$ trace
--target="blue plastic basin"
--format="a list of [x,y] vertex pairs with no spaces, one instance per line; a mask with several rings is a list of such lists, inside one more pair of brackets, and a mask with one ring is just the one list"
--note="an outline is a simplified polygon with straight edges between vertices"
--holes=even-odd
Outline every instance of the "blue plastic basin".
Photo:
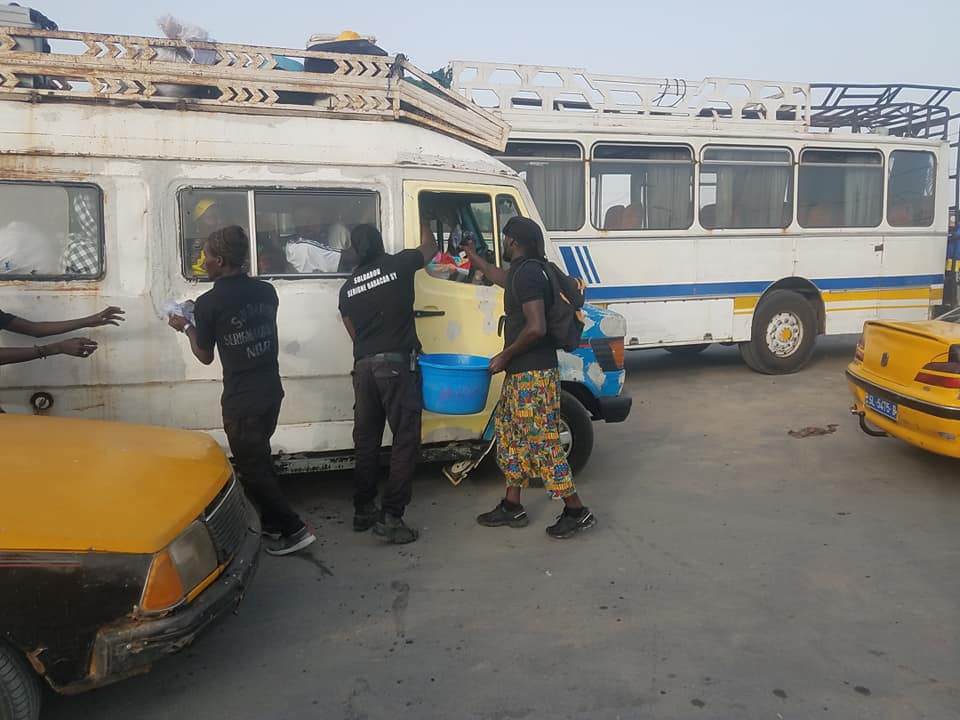
[[434,413],[450,415],[463,415],[481,412],[486,406],[490,383],[490,376],[488,370],[490,358],[460,354],[427,354],[421,356],[419,362],[421,368],[423,383],[423,401],[425,409]]

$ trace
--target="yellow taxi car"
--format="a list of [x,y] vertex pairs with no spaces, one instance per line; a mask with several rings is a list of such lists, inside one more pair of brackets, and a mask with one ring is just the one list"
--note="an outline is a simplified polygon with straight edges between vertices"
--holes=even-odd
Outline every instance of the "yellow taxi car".
[[190,644],[200,631],[237,606],[256,570],[260,546],[259,519],[244,495],[221,448],[207,435],[188,431],[63,418],[0,414],[0,454],[4,458],[0,491],[0,720],[34,720],[39,714],[42,681],[58,692],[70,693],[97,687],[148,669],[155,661]]
[[960,308],[933,320],[912,322],[867,321],[852,361],[845,373],[854,399],[853,413],[859,416],[861,427],[870,435],[889,435],[932,452],[953,457],[960,457]]

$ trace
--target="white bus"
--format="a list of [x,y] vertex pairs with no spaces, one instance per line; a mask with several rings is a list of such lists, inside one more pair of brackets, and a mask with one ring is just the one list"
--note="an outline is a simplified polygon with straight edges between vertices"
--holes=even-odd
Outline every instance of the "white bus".
[[523,176],[570,273],[587,282],[587,298],[623,315],[627,321],[626,346],[692,352],[716,342],[739,344],[745,362],[755,370],[772,374],[797,371],[810,359],[816,335],[856,333],[868,319],[925,320],[942,300],[950,189],[948,147],[942,140],[894,137],[885,132],[833,133],[811,123],[811,87],[802,83],[712,79],[697,83],[593,75],[578,69],[454,61],[449,67],[454,89],[480,105],[497,110],[511,125],[510,141],[502,159]]

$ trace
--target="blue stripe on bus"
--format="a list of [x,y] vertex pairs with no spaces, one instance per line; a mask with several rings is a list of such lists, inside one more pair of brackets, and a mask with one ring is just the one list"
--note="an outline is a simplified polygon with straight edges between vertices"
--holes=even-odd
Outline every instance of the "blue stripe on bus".
[[[590,287],[586,289],[586,299],[590,301],[608,301],[624,299],[721,296],[762,294],[774,281],[746,281],[742,282],[710,283],[695,283],[606,287]],[[835,291],[909,287],[939,284],[943,282],[943,275],[929,275],[858,277],[817,279],[811,280],[819,289]]]
[[579,264],[587,278],[587,282],[594,283],[598,282],[596,278],[591,273],[585,258],[585,249],[580,246],[575,246],[574,248]]
[[599,275],[592,259],[590,251],[589,246],[583,246],[583,251],[586,257],[589,267],[593,274],[597,283],[601,282]]
[[582,274],[576,262],[572,248],[568,246],[560,246],[559,249],[562,258],[566,267],[568,275],[574,278],[583,279]]

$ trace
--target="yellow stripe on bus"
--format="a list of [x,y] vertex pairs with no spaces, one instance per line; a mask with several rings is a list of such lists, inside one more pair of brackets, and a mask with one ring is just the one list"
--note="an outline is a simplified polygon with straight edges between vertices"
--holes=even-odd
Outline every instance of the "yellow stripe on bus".
[[845,291],[832,291],[823,293],[824,303],[845,302],[863,300],[925,300],[942,298],[942,288],[931,289],[928,285],[927,287],[883,290]]
[[880,306],[872,305],[852,307],[832,308],[827,308],[827,313],[832,313],[850,311],[859,311],[878,310],[882,311],[896,309],[929,309],[929,304],[925,303],[920,305],[886,305]]
[[745,311],[752,312],[759,301],[760,295],[754,296],[736,296],[733,298],[734,302],[734,313],[741,313]]

